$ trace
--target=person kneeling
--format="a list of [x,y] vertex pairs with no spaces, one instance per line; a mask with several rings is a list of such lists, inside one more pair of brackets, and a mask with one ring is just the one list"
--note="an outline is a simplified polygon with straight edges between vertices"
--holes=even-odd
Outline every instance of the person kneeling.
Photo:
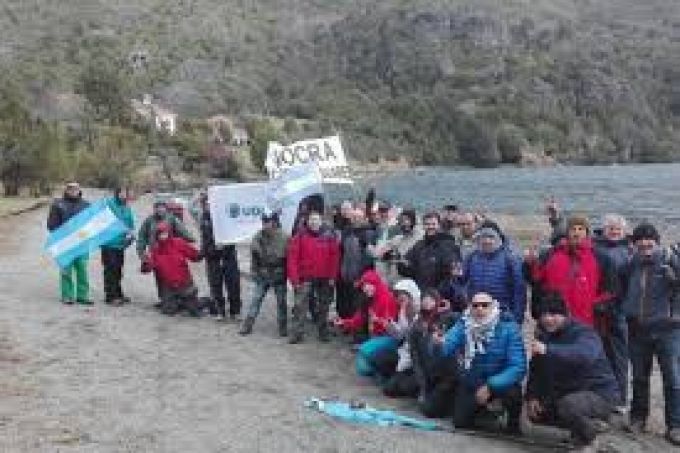
[[160,309],[163,314],[174,315],[184,308],[193,316],[200,316],[201,307],[198,297],[198,291],[194,284],[187,261],[200,261],[201,257],[199,251],[182,238],[171,236],[171,225],[161,221],[156,228],[157,240],[146,257],[144,264],[144,269],[149,271],[153,270],[157,276],[161,291],[161,304]]
[[540,330],[530,349],[532,356],[526,399],[529,419],[534,422],[560,426],[570,430],[574,440],[579,447],[590,447],[595,441],[598,430],[596,420],[607,421],[619,397],[618,387],[602,345],[599,335],[591,328],[569,318],[564,300],[558,293],[549,293],[543,301],[538,313]]
[[492,410],[499,401],[507,412],[508,420],[505,430],[509,433],[520,433],[519,421],[522,405],[522,396],[521,383],[526,373],[526,359],[524,347],[519,327],[511,315],[501,313],[499,303],[486,293],[478,293],[472,299],[462,318],[442,337],[440,333],[433,333],[433,352],[444,357],[462,357],[462,364],[459,368],[459,381],[455,395],[453,423],[456,428],[474,428],[476,415],[482,412]]

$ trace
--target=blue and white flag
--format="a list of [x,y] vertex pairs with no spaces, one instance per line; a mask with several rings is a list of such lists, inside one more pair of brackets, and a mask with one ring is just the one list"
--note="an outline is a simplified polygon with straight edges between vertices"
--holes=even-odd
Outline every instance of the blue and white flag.
[[291,232],[299,204],[301,200],[310,195],[323,193],[323,178],[317,165],[313,163],[307,163],[294,166],[286,170],[278,177],[269,181],[267,200],[270,209],[280,212],[280,218],[283,229],[289,233]]
[[45,249],[61,268],[67,267],[77,258],[86,255],[120,235],[125,233],[129,230],[124,223],[116,217],[109,207],[105,198],[94,203],[70,219],[60,227],[49,234],[46,242]]

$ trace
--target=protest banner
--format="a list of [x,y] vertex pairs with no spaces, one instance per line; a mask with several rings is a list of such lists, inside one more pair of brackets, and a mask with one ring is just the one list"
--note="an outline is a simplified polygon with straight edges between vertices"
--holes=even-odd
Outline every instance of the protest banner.
[[353,184],[351,174],[339,136],[336,135],[318,139],[304,140],[285,146],[277,142],[269,142],[265,163],[270,179],[277,179],[283,171],[301,164],[314,163],[320,170],[324,183],[345,184]]
[[208,188],[208,198],[215,240],[216,244],[231,244],[250,240],[261,228],[261,216],[268,207],[267,198],[267,183],[241,183],[221,186],[213,186]]
[[271,180],[268,185],[268,193],[267,198],[270,209],[279,212],[282,227],[289,235],[292,231],[299,204],[301,200],[310,195],[323,193],[322,177],[319,168],[312,162],[288,168],[276,178]]

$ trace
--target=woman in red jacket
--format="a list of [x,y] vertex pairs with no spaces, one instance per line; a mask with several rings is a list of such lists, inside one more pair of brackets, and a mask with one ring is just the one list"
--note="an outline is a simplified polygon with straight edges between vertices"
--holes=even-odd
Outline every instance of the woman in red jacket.
[[338,318],[335,322],[336,326],[348,332],[355,332],[368,323],[369,334],[371,338],[361,344],[357,353],[355,364],[358,375],[375,377],[379,382],[385,380],[393,373],[397,363],[398,357],[397,351],[400,343],[396,338],[388,334],[388,326],[397,320],[399,312],[399,306],[395,297],[375,270],[366,270],[356,284],[368,299],[367,309],[357,311],[353,317],[344,319]]
[[197,289],[194,284],[187,261],[200,261],[201,257],[197,249],[182,238],[171,236],[171,227],[168,223],[162,222],[157,225],[156,232],[156,241],[145,258],[144,268],[149,271],[154,270],[157,276],[161,291],[161,312],[167,315],[173,315],[184,308],[193,316],[200,316],[200,310]]

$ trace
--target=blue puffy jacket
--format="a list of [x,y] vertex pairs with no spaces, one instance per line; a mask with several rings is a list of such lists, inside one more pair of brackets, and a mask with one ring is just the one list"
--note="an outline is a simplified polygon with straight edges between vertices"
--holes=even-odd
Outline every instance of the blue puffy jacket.
[[477,250],[464,261],[463,278],[466,283],[468,299],[480,292],[488,293],[499,302],[501,309],[512,314],[519,325],[523,322],[526,303],[526,286],[523,276],[521,259],[513,254],[506,246],[502,246],[490,255]]
[[[509,389],[514,385],[521,383],[527,371],[527,365],[524,345],[518,325],[509,315],[501,315],[501,319],[497,325],[493,336],[485,346],[485,352],[476,354],[469,368],[459,367],[459,371],[462,382],[470,388],[475,390],[485,384],[495,393],[501,393]],[[444,357],[463,356],[466,339],[464,320],[460,319],[446,334],[439,353]]]

